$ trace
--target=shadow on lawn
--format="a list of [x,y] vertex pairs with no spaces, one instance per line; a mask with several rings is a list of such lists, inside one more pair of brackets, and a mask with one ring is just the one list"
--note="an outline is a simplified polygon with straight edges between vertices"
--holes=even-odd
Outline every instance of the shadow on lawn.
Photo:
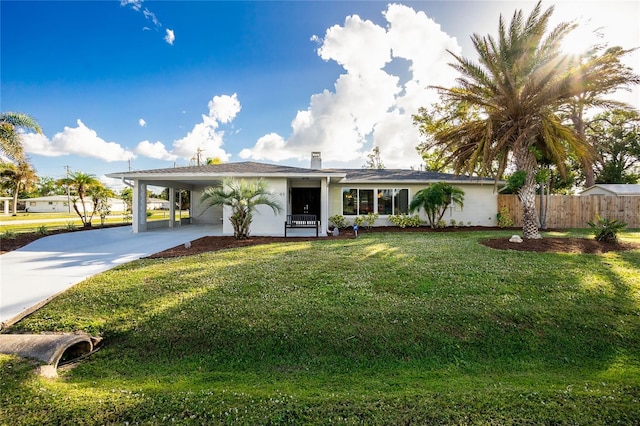
[[[367,238],[256,247],[177,260],[141,261],[109,272],[115,281],[128,274],[136,277],[110,292],[93,287],[77,288],[18,326],[18,330],[43,327],[50,317],[58,303],[87,304],[88,311],[79,310],[77,323],[64,325],[72,330],[93,320],[84,318],[94,307],[104,332],[105,348],[73,371],[66,380],[96,388],[95,383],[121,381],[132,387],[153,387],[158,392],[176,392],[172,385],[212,389],[211,400],[234,399],[221,393],[223,389],[245,393],[247,401],[284,388],[292,394],[342,395],[346,401],[354,395],[369,395],[374,388],[379,398],[392,398],[398,387],[424,393],[445,389],[456,391],[457,383],[472,379],[484,389],[497,381],[506,386],[563,389],[577,381],[592,380],[615,364],[621,353],[630,354],[631,360],[640,358],[639,321],[634,293],[621,274],[638,269],[640,252],[634,251],[605,255],[581,255],[499,252],[477,244],[481,236],[474,236],[452,249],[448,235],[410,242],[400,237],[375,239],[375,251]],[[127,409],[159,404],[155,399],[130,403],[103,415],[102,420],[136,418]],[[63,419],[66,408],[56,408],[51,400],[46,405]],[[481,256],[464,255],[468,251],[482,251]]]
[[[332,254],[326,275],[300,267],[287,283],[274,280],[269,271],[296,259],[282,259],[295,253],[264,247],[260,249],[262,256],[272,250],[273,255],[253,259],[250,254],[217,280],[215,268],[206,264],[190,265],[187,271],[177,272],[173,277],[183,276],[184,285],[170,289],[169,297],[182,292],[181,301],[136,322],[136,328],[118,335],[113,341],[113,350],[119,350],[116,342],[126,343],[128,359],[165,366],[160,370],[174,370],[177,360],[191,360],[207,372],[246,371],[270,375],[302,374],[309,371],[326,374],[344,374],[355,371],[384,371],[412,368],[437,370],[454,366],[462,371],[483,371],[488,363],[507,372],[516,366],[561,370],[567,367],[605,369],[621,350],[637,350],[637,339],[629,331],[640,325],[635,315],[631,291],[610,266],[599,270],[602,282],[593,290],[582,278],[566,272],[584,270],[592,264],[594,258],[564,257],[561,269],[535,272],[527,282],[509,283],[509,275],[486,269],[497,276],[493,288],[479,289],[462,282],[439,283],[436,297],[398,294],[384,289],[375,277],[369,277],[359,259],[366,257],[367,242],[358,239]],[[398,276],[394,270],[418,268],[419,260],[403,258],[403,263],[389,266],[388,276]],[[336,268],[336,261],[346,270],[338,281],[331,277],[331,268]],[[312,260],[322,256],[322,247],[309,245]],[[637,254],[618,254],[626,262],[633,262]],[[155,297],[163,297],[156,288]]]

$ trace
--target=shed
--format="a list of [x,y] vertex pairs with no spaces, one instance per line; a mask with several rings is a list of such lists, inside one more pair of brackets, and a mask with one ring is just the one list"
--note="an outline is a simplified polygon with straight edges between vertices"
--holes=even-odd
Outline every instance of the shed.
[[596,184],[584,190],[580,194],[581,196],[598,195],[621,196],[640,196],[640,184]]

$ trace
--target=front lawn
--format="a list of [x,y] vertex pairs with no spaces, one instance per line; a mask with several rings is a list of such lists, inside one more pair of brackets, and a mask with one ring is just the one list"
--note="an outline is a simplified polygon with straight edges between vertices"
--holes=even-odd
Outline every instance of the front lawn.
[[[84,281],[12,328],[13,332],[71,331],[80,330],[104,336],[104,348],[55,379],[38,378],[29,362],[10,356],[0,356],[0,423],[7,424],[252,424],[639,424],[640,416],[640,250],[599,254],[538,253],[494,250],[478,243],[483,239],[511,235],[506,232],[364,234],[356,239],[282,243],[207,253],[185,258],[140,260]],[[623,241],[640,242],[640,232],[621,233]]]

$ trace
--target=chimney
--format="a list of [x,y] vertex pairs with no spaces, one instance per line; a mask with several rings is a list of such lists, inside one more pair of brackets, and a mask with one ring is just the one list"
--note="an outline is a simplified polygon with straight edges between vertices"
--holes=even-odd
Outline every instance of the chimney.
[[310,168],[316,170],[318,170],[322,169],[322,165],[321,152],[312,152],[311,155],[311,161]]

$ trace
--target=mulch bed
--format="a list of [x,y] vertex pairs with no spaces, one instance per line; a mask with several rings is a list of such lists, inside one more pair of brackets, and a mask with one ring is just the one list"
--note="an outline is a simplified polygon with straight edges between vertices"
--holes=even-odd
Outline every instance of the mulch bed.
[[[510,243],[508,237],[483,240],[481,243],[493,249],[544,252],[583,253],[598,254],[613,251],[620,251],[640,249],[640,244],[623,243],[613,244],[599,242],[590,238],[568,238],[548,237],[537,240],[525,240],[521,243]],[[229,236],[206,236],[193,241],[188,249],[183,244],[147,257],[150,258],[166,258],[195,255],[201,253],[225,249],[281,242],[314,241],[316,237],[264,237],[254,236],[244,240],[237,240]],[[370,229],[361,229],[359,234],[384,232],[427,233],[458,232],[477,230],[504,230],[504,228],[480,227],[468,227],[433,229],[427,227],[411,228],[387,227],[375,227]],[[13,239],[2,238],[0,245],[0,254],[17,249],[43,236],[31,232],[30,234],[19,234]],[[341,231],[339,235],[326,237],[330,239],[351,239],[355,237],[351,229]],[[48,235],[52,235],[65,232],[76,232],[65,230],[51,231]],[[513,228],[514,234],[518,233],[522,230]]]
[[623,251],[636,249],[640,249],[640,245],[620,242],[616,244],[600,242],[594,239],[578,238],[546,237],[542,239],[532,240],[525,240],[521,243],[510,243],[508,238],[490,239],[482,241],[481,243],[491,248],[503,250],[507,249],[521,251],[575,253],[598,254],[613,251]]
[[[549,237],[537,240],[525,240],[521,243],[515,243],[509,242],[509,237],[481,240],[484,245],[495,249],[540,252],[553,252],[598,254],[613,251],[620,251],[640,249],[640,244],[622,243],[615,244],[599,242],[593,239],[579,238],[567,238]],[[316,237],[251,237],[245,240],[236,240],[232,237],[205,237],[192,241],[189,249],[182,245],[152,255],[147,258],[167,258],[194,255],[200,253],[225,249],[280,242],[305,241],[314,241]],[[361,230],[359,234],[378,232],[419,232],[424,233],[459,232],[473,230],[503,230],[505,228],[471,227],[433,229],[425,227],[413,228],[383,227],[376,227],[369,230]],[[351,239],[355,237],[352,230],[341,231],[339,235],[326,237],[330,239]],[[515,233],[521,229],[514,229]]]

